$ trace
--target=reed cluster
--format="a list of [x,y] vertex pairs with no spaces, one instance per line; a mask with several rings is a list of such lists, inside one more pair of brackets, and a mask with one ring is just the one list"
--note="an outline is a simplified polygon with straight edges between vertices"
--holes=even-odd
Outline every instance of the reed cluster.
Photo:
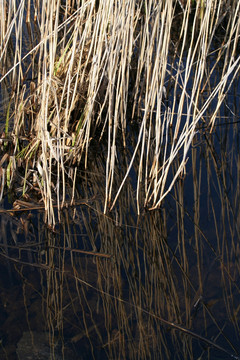
[[[240,1],[211,0],[207,1],[151,0],[83,0],[49,1],[29,0],[1,2],[0,13],[0,61],[1,111],[3,116],[1,145],[2,159],[0,163],[1,198],[5,185],[9,187],[21,179],[21,193],[26,196],[29,191],[37,193],[44,202],[49,224],[54,225],[56,221],[53,208],[55,202],[60,210],[66,201],[66,182],[72,182],[72,195],[70,200],[74,201],[77,170],[88,166],[88,154],[93,140],[106,142],[105,194],[104,212],[113,208],[133,167],[137,165],[136,200],[138,214],[143,206],[152,209],[158,208],[179,177],[184,176],[189,149],[200,123],[204,122],[212,130],[226,95],[240,69],[239,47]],[[121,148],[127,148],[127,139],[132,129],[134,124],[134,136],[137,140],[130,157],[126,156],[127,168],[118,190],[114,191],[114,183],[118,165],[118,155]],[[217,65],[221,70],[217,83],[212,81],[212,72]],[[208,69],[213,55],[215,60]]]

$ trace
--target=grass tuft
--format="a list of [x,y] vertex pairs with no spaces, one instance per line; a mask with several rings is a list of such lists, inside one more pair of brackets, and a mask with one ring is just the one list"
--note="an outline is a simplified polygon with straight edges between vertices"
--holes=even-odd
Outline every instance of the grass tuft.
[[[137,210],[139,214],[143,206],[152,209],[159,208],[163,200],[173,187],[177,179],[185,174],[189,148],[200,124],[204,122],[212,132],[218,114],[227,93],[239,72],[239,2],[235,0],[230,6],[226,0],[194,1],[131,0],[127,1],[109,0],[67,2],[63,5],[60,1],[44,2],[22,0],[18,2],[3,2],[0,11],[0,86],[8,104],[6,112],[5,136],[12,139],[10,159],[24,157],[30,171],[38,177],[49,224],[53,225],[56,221],[53,206],[56,201],[60,209],[66,200],[65,195],[68,168],[87,167],[89,150],[92,141],[107,138],[107,146],[105,200],[105,212],[114,207],[133,167],[138,159],[136,184]],[[127,171],[117,192],[113,191],[117,166],[117,154],[122,146],[126,148],[131,124],[136,124],[136,144],[129,159]],[[15,168],[11,159],[7,168],[6,185],[10,186]],[[213,71],[217,66],[220,70],[217,82],[213,82]],[[177,160],[179,167],[173,167]],[[71,181],[75,182],[75,174]]]

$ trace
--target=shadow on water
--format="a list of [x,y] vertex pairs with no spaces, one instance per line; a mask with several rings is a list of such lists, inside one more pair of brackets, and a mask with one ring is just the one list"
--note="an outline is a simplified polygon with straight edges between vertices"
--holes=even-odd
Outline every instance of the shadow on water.
[[[76,208],[68,207],[63,210],[61,223],[54,232],[43,225],[43,212],[34,210],[1,212],[1,224],[0,265],[1,269],[0,294],[1,310],[0,314],[1,358],[12,359],[55,359],[150,359],[226,359],[239,354],[239,304],[240,300],[239,263],[239,196],[239,135],[238,124],[220,123],[211,135],[207,130],[196,135],[186,170],[188,175],[177,182],[160,210],[150,211],[144,210],[138,218],[136,212],[134,175],[128,180],[115,209],[105,216],[102,211],[105,187],[104,148],[92,156],[89,172],[81,174],[78,179],[80,205]],[[119,182],[125,172],[124,165],[128,154],[122,153],[118,155],[119,167],[118,172]]]

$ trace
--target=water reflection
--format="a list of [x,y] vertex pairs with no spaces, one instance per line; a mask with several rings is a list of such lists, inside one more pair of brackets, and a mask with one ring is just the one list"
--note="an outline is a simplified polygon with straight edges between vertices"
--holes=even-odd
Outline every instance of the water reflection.
[[[43,213],[39,211],[1,212],[1,290],[0,294],[1,308],[1,358],[14,359],[36,358],[43,359],[50,358],[105,359],[208,359],[230,358],[230,354],[239,355],[239,304],[240,300],[239,263],[239,137],[237,125],[216,126],[214,133],[198,134],[192,147],[191,158],[187,166],[187,176],[179,180],[159,211],[145,211],[137,218],[134,188],[134,175],[128,180],[118,201],[118,206],[109,214],[103,215],[105,185],[103,180],[105,171],[103,158],[94,155],[90,164],[91,172],[80,174],[78,181],[79,189],[78,196],[81,206],[64,208],[61,223],[54,232],[43,225]],[[119,182],[124,172],[124,151],[118,158],[120,165],[118,171]]]

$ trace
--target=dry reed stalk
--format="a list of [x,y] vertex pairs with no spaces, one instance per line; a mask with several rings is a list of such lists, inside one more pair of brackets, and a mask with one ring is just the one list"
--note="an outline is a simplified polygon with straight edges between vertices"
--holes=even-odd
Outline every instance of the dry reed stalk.
[[[1,41],[0,46],[0,65],[1,73],[0,84],[8,83],[12,88],[9,104],[11,110],[10,119],[14,124],[11,128],[14,141],[13,155],[24,154],[31,154],[34,166],[33,170],[38,177],[49,222],[54,225],[56,221],[52,202],[57,201],[60,210],[65,201],[65,190],[68,174],[65,165],[74,167],[83,163],[87,167],[89,147],[97,129],[101,129],[101,139],[107,133],[106,183],[104,212],[113,208],[117,201],[140,151],[137,180],[137,210],[139,215],[143,206],[153,209],[158,208],[178,178],[184,174],[190,146],[198,125],[215,100],[214,109],[208,125],[213,129],[217,112],[221,108],[225,95],[238,73],[240,67],[237,47],[239,36],[239,2],[235,2],[230,10],[225,1],[210,0],[204,6],[201,0],[195,2],[195,11],[190,1],[184,3],[178,42],[174,44],[175,60],[171,66],[169,62],[176,16],[179,2],[175,0],[160,2],[156,0],[144,1],[136,0],[122,1],[114,0],[77,2],[76,8],[70,0],[64,9],[58,1],[33,2],[34,12],[29,14],[30,0],[21,0],[19,4],[8,2],[1,5],[0,14]],[[118,191],[113,191],[117,167],[117,160],[120,141],[125,147],[129,121],[134,122],[137,115],[140,119],[136,146],[129,161],[129,165]],[[226,20],[224,47],[219,50],[218,62],[223,61],[221,75],[215,87],[208,87],[211,81],[211,70],[206,77],[208,60],[212,53],[212,44],[222,20]],[[172,173],[172,165],[180,156],[179,167]],[[27,29],[30,37],[29,48],[25,45]],[[207,87],[209,91],[207,98],[201,92]],[[170,80],[174,89],[166,91]],[[169,134],[170,127],[174,135],[170,142]],[[29,139],[27,147],[21,139]],[[31,76],[31,87],[27,80]],[[128,119],[131,111],[133,119]],[[29,9],[25,15],[24,8]]]

